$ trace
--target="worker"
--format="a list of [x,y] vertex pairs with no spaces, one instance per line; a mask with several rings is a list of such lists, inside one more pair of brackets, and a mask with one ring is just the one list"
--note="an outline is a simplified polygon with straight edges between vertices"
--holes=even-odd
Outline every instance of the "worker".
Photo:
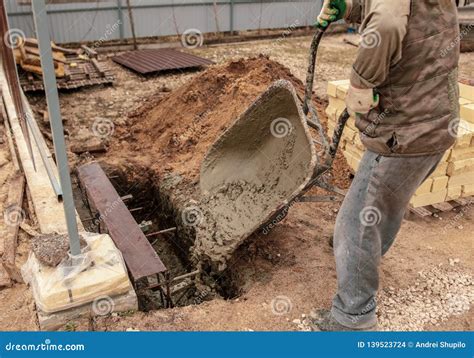
[[343,19],[347,22],[360,24],[361,42],[351,74],[346,103],[349,112],[354,116],[361,140],[366,149],[357,172],[336,219],[333,243],[337,275],[337,291],[330,310],[319,311],[314,321],[315,329],[327,331],[360,330],[373,330],[377,329],[376,296],[379,286],[379,266],[381,258],[394,242],[410,200],[417,189],[434,171],[446,152],[454,144],[459,123],[459,106],[458,69],[460,33],[456,5],[468,5],[469,0],[325,0],[318,20],[319,26],[326,27],[331,22]]

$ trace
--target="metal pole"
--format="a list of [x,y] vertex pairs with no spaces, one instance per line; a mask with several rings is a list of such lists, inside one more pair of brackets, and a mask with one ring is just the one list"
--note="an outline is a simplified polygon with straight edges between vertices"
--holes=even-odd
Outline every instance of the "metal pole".
[[234,0],[230,0],[230,34],[233,35],[234,33]]
[[36,0],[32,2],[34,23],[38,40],[45,93],[46,97],[49,116],[51,123],[54,147],[59,174],[60,183],[63,193],[63,203],[70,245],[70,250],[72,255],[77,255],[81,252],[74,204],[67,156],[65,144],[62,120],[60,110],[59,101],[50,40],[47,14],[44,0]]
[[122,41],[124,38],[124,28],[123,17],[121,0],[117,0],[117,12],[119,24],[119,28],[120,38]]
[[132,7],[130,3],[130,0],[126,0],[127,4],[129,19],[131,31],[133,39],[133,42],[134,50],[136,50],[138,49],[135,31],[135,26],[134,22],[133,15]]

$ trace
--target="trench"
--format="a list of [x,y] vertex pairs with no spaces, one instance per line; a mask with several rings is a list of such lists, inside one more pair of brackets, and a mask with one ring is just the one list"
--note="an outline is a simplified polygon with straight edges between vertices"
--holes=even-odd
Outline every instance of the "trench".
[[[124,201],[137,223],[141,226],[149,241],[168,270],[171,279],[194,271],[198,268],[191,258],[190,249],[194,242],[195,230],[191,227],[182,225],[180,205],[172,197],[175,190],[169,179],[163,183],[151,170],[128,167],[126,171],[101,162],[102,167],[120,196],[129,198]],[[234,270],[229,269],[217,274],[208,269],[201,267],[201,273],[196,279],[192,280],[192,284],[172,294],[174,307],[194,305],[217,298],[234,299],[240,296],[243,292],[244,283],[241,276]],[[76,207],[86,230],[92,232],[100,232],[100,228],[93,219],[93,214],[87,204],[85,194],[80,188],[77,177],[75,177],[73,188]],[[137,282],[136,286],[139,302],[139,309],[145,311],[164,309],[163,301],[158,291],[143,289],[147,286],[142,282]],[[155,236],[150,234],[172,228],[176,230]]]

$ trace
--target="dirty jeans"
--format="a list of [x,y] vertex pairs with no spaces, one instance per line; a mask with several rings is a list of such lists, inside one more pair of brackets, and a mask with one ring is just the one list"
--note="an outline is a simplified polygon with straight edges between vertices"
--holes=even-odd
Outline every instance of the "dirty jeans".
[[386,253],[393,243],[401,225],[408,203],[417,189],[432,173],[445,153],[426,156],[412,157],[386,157],[367,151],[362,158],[358,171],[340,209],[336,222],[334,237],[334,251],[336,263],[338,287],[331,311],[334,318],[341,324],[348,327],[358,329],[368,328],[376,324],[376,303],[375,298],[379,283],[378,269],[381,257]]

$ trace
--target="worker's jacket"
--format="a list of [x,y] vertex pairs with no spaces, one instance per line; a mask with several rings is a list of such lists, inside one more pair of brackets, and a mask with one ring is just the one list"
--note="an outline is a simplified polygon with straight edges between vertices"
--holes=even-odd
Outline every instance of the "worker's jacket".
[[459,117],[458,61],[460,54],[460,32],[456,4],[450,0],[353,0],[353,7],[347,21],[362,23],[362,42],[351,78],[351,83],[360,88],[373,88],[380,95],[380,105],[365,115],[357,115],[356,124],[361,133],[361,140],[369,150],[387,156],[415,156],[439,153],[447,150],[455,142]]

